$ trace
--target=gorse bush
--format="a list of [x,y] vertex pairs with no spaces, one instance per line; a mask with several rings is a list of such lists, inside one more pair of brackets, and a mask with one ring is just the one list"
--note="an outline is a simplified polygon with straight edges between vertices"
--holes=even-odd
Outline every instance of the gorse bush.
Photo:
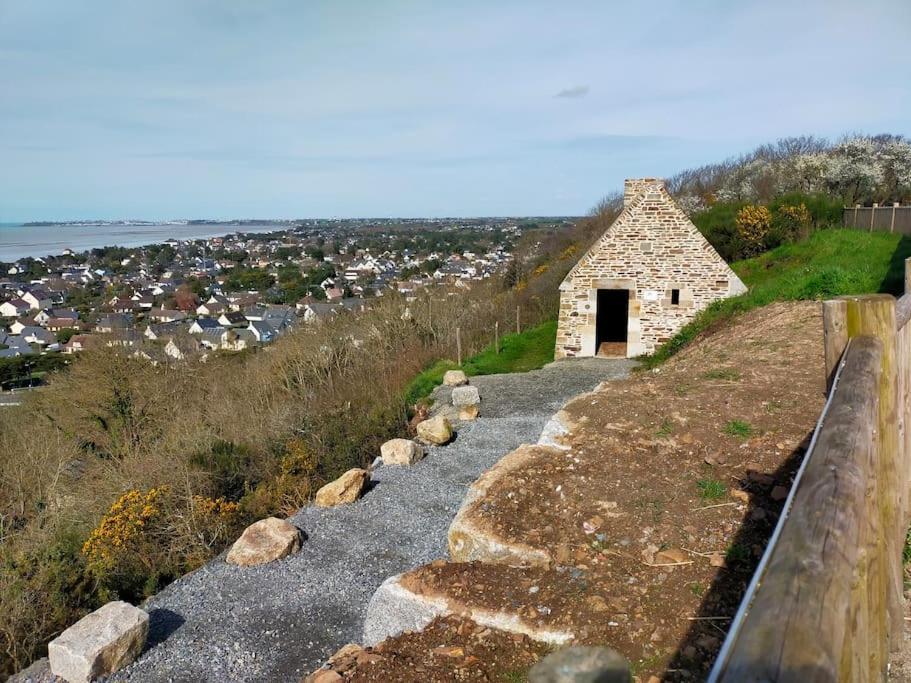
[[805,239],[815,230],[841,226],[842,202],[822,195],[807,195],[799,193],[790,193],[774,199],[767,204],[756,204],[738,201],[716,203],[709,208],[695,212],[689,217],[723,258],[730,262],[752,257],[782,245]]

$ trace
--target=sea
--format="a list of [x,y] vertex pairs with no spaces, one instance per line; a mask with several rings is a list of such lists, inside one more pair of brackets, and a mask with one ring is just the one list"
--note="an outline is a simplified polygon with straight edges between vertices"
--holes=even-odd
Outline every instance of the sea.
[[240,232],[262,233],[287,229],[293,224],[276,222],[262,223],[193,223],[131,224],[127,223],[30,225],[19,223],[0,223],[0,262],[9,262],[25,257],[39,257],[62,254],[67,248],[77,253],[94,248],[109,246],[135,247],[163,242],[171,238],[181,240],[220,236]]

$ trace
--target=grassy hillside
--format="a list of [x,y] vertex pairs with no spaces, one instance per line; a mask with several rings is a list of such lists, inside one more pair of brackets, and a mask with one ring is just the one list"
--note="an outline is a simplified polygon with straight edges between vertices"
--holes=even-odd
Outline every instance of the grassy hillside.
[[870,233],[854,230],[833,229],[817,231],[805,241],[781,246],[757,257],[732,264],[734,269],[750,289],[746,294],[717,302],[702,312],[654,354],[643,359],[647,369],[661,364],[708,329],[741,313],[776,301],[825,299],[841,295],[882,292],[902,294],[904,275],[904,259],[911,256],[911,239],[894,234]]

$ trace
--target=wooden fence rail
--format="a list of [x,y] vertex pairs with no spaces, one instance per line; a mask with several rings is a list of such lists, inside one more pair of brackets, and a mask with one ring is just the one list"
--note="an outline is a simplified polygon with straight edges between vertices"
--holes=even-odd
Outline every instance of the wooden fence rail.
[[906,294],[898,301],[889,295],[846,297],[824,302],[825,356],[830,388],[827,403],[777,526],[730,629],[709,680],[715,682],[771,681],[792,682],[884,680],[890,651],[900,644],[903,630],[902,549],[909,521],[909,476],[911,472],[911,435],[906,427],[911,419],[911,291],[911,258],[906,263]]

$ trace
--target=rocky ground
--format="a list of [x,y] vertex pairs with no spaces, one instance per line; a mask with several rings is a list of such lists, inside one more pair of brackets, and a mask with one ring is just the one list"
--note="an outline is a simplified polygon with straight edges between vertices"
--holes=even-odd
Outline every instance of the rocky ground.
[[[571,401],[560,414],[570,433],[556,439],[555,446],[518,449],[475,484],[450,532],[450,561],[435,561],[384,583],[367,616],[367,640],[380,648],[385,673],[393,675],[392,653],[418,634],[407,634],[382,642],[384,632],[416,631],[434,616],[469,616],[475,623],[447,629],[447,647],[461,648],[461,667],[479,646],[472,640],[476,628],[497,628],[545,642],[608,645],[626,656],[640,682],[703,680],[726,633],[726,629],[772,531],[825,399],[820,306],[810,302],[773,305],[743,316],[735,324],[699,341],[657,371],[610,383]],[[343,674],[346,680],[368,675],[376,662],[367,658]],[[399,674],[403,676],[420,663],[411,655],[401,658]]]
[[291,520],[306,536],[299,553],[259,567],[242,567],[226,564],[223,556],[174,583],[143,605],[151,615],[150,643],[142,656],[133,664],[112,677],[112,681],[299,681],[347,642],[360,642],[366,606],[376,588],[388,577],[446,555],[446,533],[469,485],[484,471],[521,443],[535,443],[549,417],[570,397],[589,390],[603,380],[625,377],[633,363],[623,360],[586,359],[558,362],[531,373],[477,377],[471,381],[481,391],[481,418],[458,430],[455,441],[446,447],[430,449],[426,458],[410,468],[380,467],[373,472],[373,488],[356,504],[326,509],[311,507],[302,510]]

